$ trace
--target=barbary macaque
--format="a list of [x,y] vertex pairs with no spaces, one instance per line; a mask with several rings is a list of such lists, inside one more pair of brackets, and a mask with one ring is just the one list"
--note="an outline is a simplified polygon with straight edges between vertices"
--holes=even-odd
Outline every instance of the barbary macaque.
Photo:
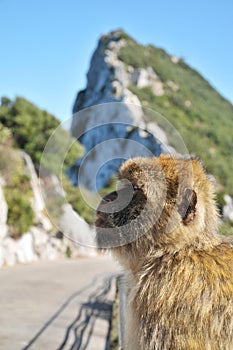
[[195,158],[180,158],[162,154],[159,158],[137,158],[126,161],[120,168],[120,179],[123,184],[120,189],[105,196],[98,207],[96,214],[96,239],[99,247],[109,249],[127,271],[128,290],[127,323],[126,328],[125,350],[233,350],[233,239],[222,236],[217,233],[218,219],[218,212],[214,196],[214,184],[209,178],[199,160]]

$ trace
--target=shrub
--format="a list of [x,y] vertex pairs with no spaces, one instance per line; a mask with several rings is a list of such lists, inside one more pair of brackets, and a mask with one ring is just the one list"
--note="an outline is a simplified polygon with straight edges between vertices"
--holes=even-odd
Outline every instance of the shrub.
[[[63,183],[63,187],[66,193],[66,197],[67,201],[71,204],[74,210],[83,217],[86,222],[90,224],[93,224],[94,220],[94,209],[89,206],[84,199],[82,195],[82,189],[81,191],[79,187],[74,187],[68,179],[64,177],[62,183]],[[83,189],[83,191],[85,191],[88,197],[88,191]]]
[[[31,157],[34,163],[38,166],[40,163],[43,152],[46,144],[53,132],[58,128],[58,132],[54,141],[53,145],[55,149],[51,151],[54,157],[52,160],[52,166],[56,163],[57,159],[61,154],[66,146],[70,144],[73,140],[68,132],[59,127],[60,123],[54,116],[45,111],[38,108],[24,98],[18,97],[13,101],[5,103],[3,100],[0,110],[0,123],[11,130],[14,140],[18,147],[25,150]],[[81,156],[83,150],[79,143],[75,142],[69,151],[64,161],[65,168],[66,167],[70,166],[75,160]]]
[[17,188],[7,188],[5,191],[6,200],[8,205],[8,218],[7,223],[10,229],[10,234],[15,238],[19,238],[23,233],[27,232],[32,225],[34,220],[34,213],[32,209],[30,199],[24,195],[22,191]]
[[219,232],[223,235],[230,236],[228,235],[233,235],[233,223],[229,221],[222,221],[219,226]]
[[34,213],[31,204],[32,191],[29,177],[19,152],[11,147],[1,146],[0,149],[2,156],[0,159],[0,171],[5,180],[5,184],[4,191],[8,207],[8,216],[7,223],[10,228],[10,233],[14,238],[18,238],[32,226],[34,222]]

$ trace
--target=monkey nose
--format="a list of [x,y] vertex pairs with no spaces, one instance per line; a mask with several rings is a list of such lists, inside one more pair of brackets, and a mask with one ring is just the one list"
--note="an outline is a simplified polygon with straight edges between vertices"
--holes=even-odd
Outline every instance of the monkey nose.
[[102,200],[106,202],[111,202],[115,200],[116,200],[116,199],[118,196],[117,192],[115,191],[113,192],[112,192],[104,196]]
[[114,204],[113,202],[118,198],[118,195],[116,191],[114,191],[104,196],[101,201],[97,210],[97,211],[102,212],[109,212],[109,210],[112,211]]
[[111,213],[115,213],[120,211],[126,208],[129,203],[131,202],[133,195],[134,194],[124,189],[120,189],[120,190],[112,192],[104,196],[101,201],[97,209],[98,210],[102,212],[110,214]]

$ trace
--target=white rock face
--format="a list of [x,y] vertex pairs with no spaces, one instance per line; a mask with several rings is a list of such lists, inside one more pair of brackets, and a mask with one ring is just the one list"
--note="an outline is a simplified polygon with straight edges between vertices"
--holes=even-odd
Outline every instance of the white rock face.
[[16,242],[17,250],[16,254],[17,262],[22,263],[28,263],[36,260],[36,256],[34,252],[33,241],[32,235],[30,233],[26,233],[17,241]]
[[66,252],[66,248],[67,246],[63,240],[47,234],[44,230],[37,227],[32,227],[30,231],[31,234],[33,239],[34,250],[37,257],[41,260],[54,260],[60,257],[65,257]]
[[224,195],[224,200],[226,204],[223,208],[223,217],[225,220],[229,220],[233,222],[233,199],[228,195]]
[[[151,87],[154,94],[160,96],[164,93],[163,84],[159,79],[156,73],[151,67],[143,68],[136,68],[129,66],[127,70],[124,63],[118,58],[118,54],[121,48],[127,44],[124,39],[119,40],[120,33],[116,31],[107,37],[100,39],[98,46],[92,57],[90,68],[87,75],[87,86],[85,90],[79,92],[73,110],[74,113],[84,108],[97,104],[109,102],[123,101],[126,103],[132,103],[126,99],[129,92],[128,87],[133,84],[139,88],[147,87]],[[76,122],[73,119],[72,128],[73,134],[75,135]],[[137,97],[137,104],[141,105]]]
[[63,215],[60,221],[60,227],[63,233],[67,239],[71,241],[78,246],[79,254],[90,255],[95,255],[96,253],[95,233],[94,231],[79,214],[75,212],[72,208],[70,204],[65,204],[63,210]]
[[180,89],[179,84],[176,83],[170,80],[167,82],[167,85],[175,92],[176,92]]
[[16,240],[12,238],[8,237],[3,240],[1,250],[2,255],[1,256],[1,261],[2,265],[4,264],[8,266],[12,266],[16,264],[17,263],[28,263],[36,260],[36,257],[34,253],[32,237],[29,233],[25,233],[20,239]]
[[36,173],[35,168],[30,156],[25,152],[21,150],[21,155],[24,160],[29,173],[31,186],[33,192],[32,203],[32,207],[34,211],[36,217],[46,231],[50,231],[52,228],[52,224],[44,214],[45,207],[45,203],[42,196],[38,178]]
[[150,71],[148,72],[149,67],[148,69],[142,69],[138,70],[138,75],[136,83],[137,87],[140,88],[146,87],[150,85],[151,81],[154,81],[153,76],[154,74],[156,80],[156,75],[154,73],[152,67],[151,69],[151,73]]
[[2,246],[0,244],[0,269],[4,264],[4,251]]
[[66,256],[67,247],[69,246],[73,257],[81,255],[89,256],[90,255],[94,255],[96,251],[80,245],[81,237],[84,241],[84,234],[91,235],[89,225],[84,220],[80,218],[83,222],[78,229],[73,228],[73,234],[79,237],[79,241],[77,245],[71,240],[71,237],[62,239],[47,234],[43,229],[36,227],[31,227],[30,231],[22,235],[22,237],[16,240],[8,236],[3,239],[0,246],[0,267],[5,266],[12,266],[18,263],[28,263],[39,260],[54,260],[60,258],[65,258]]
[[3,179],[0,178],[0,243],[1,245],[1,241],[7,234],[8,230],[7,221],[7,217],[8,209],[4,194],[2,184],[3,186]]
[[164,85],[159,79],[157,75],[151,67],[149,67],[145,69],[135,69],[132,73],[132,77],[130,81],[131,85],[133,81],[138,88],[150,87],[155,96],[160,96],[164,95]]
[[47,245],[49,240],[49,236],[48,235],[45,231],[41,229],[36,227],[32,227],[30,230],[32,236],[34,247],[35,252],[41,260],[47,258]]
[[17,240],[14,240],[14,239],[10,237],[6,237],[2,242],[2,246],[0,250],[0,266],[4,265],[11,266],[15,265],[17,263],[27,263],[38,260],[34,250],[33,239],[32,235],[28,232],[28,233],[23,234],[21,238]]
[[171,61],[175,64],[179,63],[180,62],[180,58],[177,56],[173,55],[171,58]]
[[11,238],[9,237],[8,237],[4,239],[2,243],[2,256],[1,261],[2,259],[2,264],[4,264],[8,266],[12,266],[16,264],[17,262],[17,242]]
[[150,156],[154,155],[158,156],[162,152],[167,152],[169,146],[161,144],[160,142],[168,139],[160,135],[165,133],[154,123],[155,127],[148,128],[148,123],[138,97],[129,90],[129,86],[134,85],[138,88],[150,87],[152,91],[155,95],[160,96],[164,94],[164,88],[163,84],[151,67],[140,69],[125,65],[118,57],[119,51],[126,43],[125,39],[120,39],[120,32],[116,31],[107,36],[101,38],[97,48],[93,55],[89,71],[87,75],[87,86],[85,90],[79,92],[73,110],[75,114],[73,117],[71,129],[73,134],[84,146],[86,150],[85,156],[75,164],[68,172],[68,174],[74,184],[83,186],[91,191],[99,190],[107,183],[109,179],[117,170],[123,161],[131,157],[140,156]]

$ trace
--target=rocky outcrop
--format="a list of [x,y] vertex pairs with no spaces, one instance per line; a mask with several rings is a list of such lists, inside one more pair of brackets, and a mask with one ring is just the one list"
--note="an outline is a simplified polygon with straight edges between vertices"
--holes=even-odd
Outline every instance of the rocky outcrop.
[[[153,135],[143,128],[142,112],[140,107],[133,105],[127,105],[119,103],[110,103],[101,105],[82,111],[76,115],[78,120],[85,120],[85,129],[83,133],[79,138],[80,142],[85,146],[86,152],[85,156],[81,159],[77,161],[75,165],[70,169],[68,173],[74,184],[83,186],[91,191],[102,188],[108,181],[111,176],[115,173],[122,162],[126,159],[135,156],[151,156],[153,153],[157,155],[161,153],[161,145],[155,139]],[[96,178],[96,183],[92,180]]]
[[116,31],[106,35],[102,36],[93,55],[87,77],[87,86],[85,90],[79,92],[74,105],[71,132],[84,146],[87,152],[82,159],[78,160],[67,173],[75,185],[81,185],[92,191],[102,188],[116,171],[123,160],[135,156],[145,156],[158,155],[162,152],[166,152],[170,149],[165,134],[156,123],[149,123],[146,115],[137,96],[131,92],[130,86],[134,85],[138,88],[150,87],[154,95],[161,96],[164,92],[164,87],[156,73],[151,67],[141,69],[128,66],[118,58],[119,51],[126,43],[125,39],[121,37],[121,31]]
[[226,220],[231,220],[229,221],[233,222],[233,200],[230,196],[226,194],[227,195],[224,195],[225,206],[224,204],[223,209],[223,219]]
[[[21,150],[21,155],[24,160],[29,177],[33,195],[31,201],[37,223],[35,227],[34,225],[17,240],[11,237],[8,233],[7,217],[8,209],[4,194],[4,179],[0,177],[0,267],[5,266],[12,266],[18,263],[27,263],[40,260],[53,260],[70,256],[74,257],[82,255],[91,255],[95,254],[95,250],[88,248],[94,246],[85,242],[85,237],[93,237],[92,231],[88,224],[76,213],[72,209],[68,204],[64,204],[64,208],[61,208],[62,215],[57,223],[57,229],[45,213],[48,212],[45,201],[41,193],[43,180],[42,178],[40,184],[32,161],[29,155]],[[56,176],[52,174],[50,176],[50,182],[60,196],[65,196],[62,188]],[[52,233],[59,229],[62,231],[58,234]],[[74,216],[75,220],[71,221]]]
[[63,214],[60,220],[60,228],[64,236],[75,245],[78,250],[79,254],[88,255],[95,255],[96,253],[95,246],[96,248],[95,237],[95,233],[94,229],[90,227],[87,223],[78,213],[74,211],[71,205],[67,203],[63,208]]
[[69,225],[71,231],[67,231],[67,223],[63,223],[65,234],[61,233],[58,236],[54,234],[49,234],[42,228],[34,226],[30,228],[29,232],[25,233],[17,240],[14,239],[9,236],[5,236],[0,243],[0,267],[5,266],[12,266],[19,263],[28,263],[41,260],[54,260],[60,258],[84,256],[91,256],[96,254],[96,252],[93,245],[88,245],[84,235],[86,234],[88,238],[93,236],[89,236],[90,232],[90,229],[87,223],[76,213],[74,214],[78,216],[80,223],[79,227],[73,228]]
[[17,240],[10,237],[6,237],[2,242],[0,249],[0,267],[4,265],[8,266],[12,266],[18,263],[29,263],[34,261],[43,260],[54,260],[58,258],[66,257],[67,242],[63,240],[47,234],[43,229],[36,227],[31,227],[30,231],[24,234]]
[[32,207],[34,211],[35,216],[44,229],[48,232],[52,229],[52,225],[50,221],[44,213],[46,208],[46,206],[41,193],[41,190],[38,177],[36,173],[34,165],[31,158],[26,152],[22,151],[21,150],[21,155],[24,161],[29,174],[31,187],[33,192],[32,203]]
[[[108,35],[103,35],[99,41],[90,63],[90,68],[87,74],[87,85],[86,89],[79,92],[73,108],[73,113],[87,107],[102,103],[113,102],[117,102],[132,103],[141,106],[139,99],[128,89],[132,84],[140,88],[147,87],[151,87],[155,95],[160,96],[164,93],[164,87],[162,82],[156,73],[151,67],[141,68],[135,68],[132,66],[127,66],[118,58],[119,50],[127,44],[124,38],[121,38],[121,30],[112,32]],[[72,130],[75,136],[75,127],[78,125],[74,118],[72,125]]]
[[[87,86],[85,90],[79,92],[73,108],[73,114],[80,110],[87,107],[102,103],[121,101],[127,103],[133,103],[140,105],[139,99],[127,90],[127,86],[129,86],[131,81],[135,81],[135,75],[133,71],[129,73],[126,72],[124,63],[119,60],[117,55],[121,47],[125,45],[125,40],[119,40],[120,33],[116,31],[108,36],[103,36],[100,40],[91,60],[90,68],[87,75]],[[75,135],[76,120],[73,120],[72,127],[72,131]]]
[[7,221],[7,217],[8,209],[4,194],[3,187],[4,182],[3,178],[0,177],[0,245],[2,240],[7,234],[8,230]]

